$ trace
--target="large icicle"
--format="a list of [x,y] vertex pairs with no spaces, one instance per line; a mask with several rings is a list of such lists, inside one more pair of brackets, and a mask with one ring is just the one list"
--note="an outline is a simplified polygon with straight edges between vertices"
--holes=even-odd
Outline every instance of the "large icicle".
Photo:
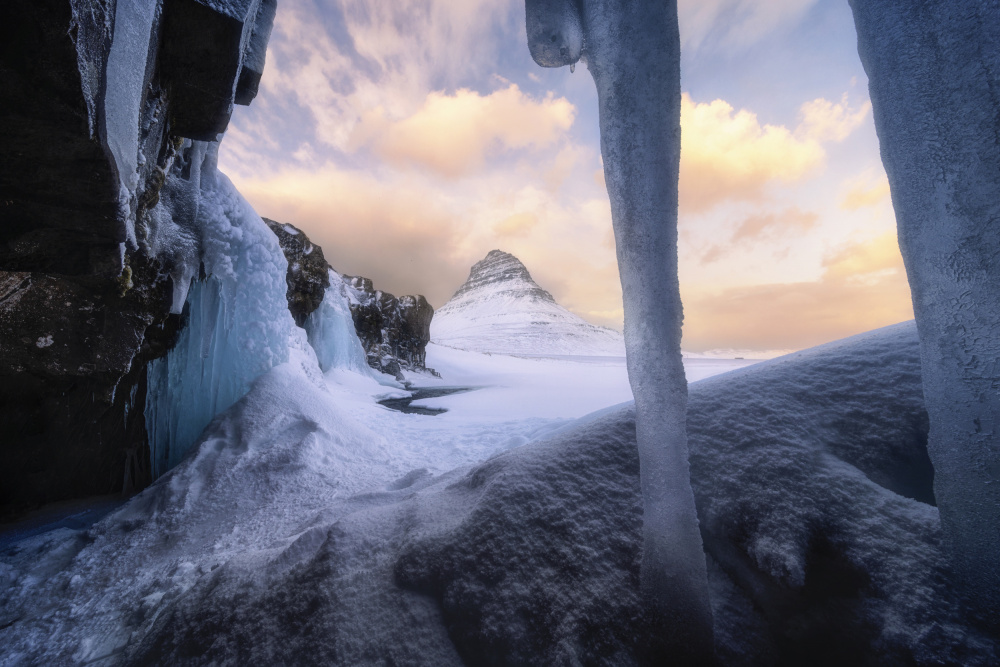
[[305,326],[309,341],[316,353],[320,368],[325,372],[334,368],[341,368],[371,376],[375,376],[367,362],[365,352],[358,337],[350,310],[345,284],[340,275],[330,270],[330,286],[326,289],[323,300],[319,307],[308,316]]
[[643,507],[643,556],[640,579],[649,621],[646,663],[709,664],[714,660],[713,629],[705,559],[690,479],[686,430],[687,387],[680,350],[682,313],[678,279],[677,220],[680,143],[680,46],[676,1],[640,2],[622,0],[526,0],[528,45],[537,64],[550,67],[572,64],[583,55],[598,90],[602,155],[611,208],[624,301],[627,366],[636,406],[636,425]]
[[[193,225],[181,224],[197,239],[204,279],[195,281],[187,292],[188,319],[176,345],[166,356],[149,365],[146,419],[154,478],[161,475],[180,461],[212,418],[246,393],[255,377],[288,359],[288,339],[294,324],[287,307],[285,274],[288,265],[274,235],[216,166],[218,145],[196,143],[185,150],[185,161],[171,177],[183,181],[171,190],[177,210],[194,214]],[[175,271],[176,276],[189,275],[191,271]],[[191,196],[197,197],[197,206],[191,206]]]
[[1000,633],[1000,77],[1000,3],[980,0],[925,0],[921,2],[851,1],[858,34],[858,50],[867,73],[882,158],[888,176],[920,339],[923,386],[930,422],[928,452],[934,467],[934,489],[940,512],[944,542],[949,551],[956,580],[974,610],[995,632]]

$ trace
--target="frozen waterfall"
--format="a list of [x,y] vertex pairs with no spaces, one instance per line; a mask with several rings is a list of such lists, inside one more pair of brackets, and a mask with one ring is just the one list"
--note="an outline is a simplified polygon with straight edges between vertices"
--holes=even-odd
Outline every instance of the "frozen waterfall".
[[[202,279],[191,283],[186,300],[187,322],[171,352],[149,364],[146,421],[154,479],[176,465],[193,446],[207,423],[246,393],[257,376],[288,359],[288,341],[294,323],[287,307],[285,274],[288,265],[275,236],[225,176],[216,169],[218,144],[195,143],[182,156],[182,164],[170,177],[178,180],[175,207],[193,215],[191,221],[175,221],[177,225],[186,226],[199,250]],[[200,273],[197,268],[174,273],[182,276]]]
[[342,368],[360,373],[364,375],[375,376],[367,362],[365,352],[357,335],[351,314],[345,285],[340,275],[330,270],[330,287],[326,289],[322,303],[306,320],[305,327],[309,342],[315,351],[321,369],[325,372],[333,368]]

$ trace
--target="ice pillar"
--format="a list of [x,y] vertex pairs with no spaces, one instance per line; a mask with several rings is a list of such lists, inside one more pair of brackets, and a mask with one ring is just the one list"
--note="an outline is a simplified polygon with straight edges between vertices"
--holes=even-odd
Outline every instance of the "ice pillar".
[[583,55],[598,90],[602,155],[612,214],[625,311],[625,338],[630,382],[635,399],[643,512],[643,553],[640,584],[651,620],[648,662],[666,660],[670,664],[709,664],[714,658],[712,623],[705,559],[690,479],[686,427],[687,387],[680,350],[682,314],[678,277],[677,228],[680,139],[680,52],[676,0],[641,2],[622,0],[526,0],[528,45],[536,62],[549,67],[572,64]]
[[929,452],[935,471],[935,489],[946,547],[950,553],[955,579],[974,612],[997,631],[1000,626],[1000,4],[978,0],[926,0],[919,2],[885,2],[878,0],[851,0],[858,36],[858,50],[868,76],[877,132],[897,219],[900,246],[909,279],[920,340],[924,391],[930,421]]

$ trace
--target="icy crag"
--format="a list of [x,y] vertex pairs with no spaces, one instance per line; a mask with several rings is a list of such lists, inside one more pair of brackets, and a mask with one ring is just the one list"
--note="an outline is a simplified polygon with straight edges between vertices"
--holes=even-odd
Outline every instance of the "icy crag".
[[[334,367],[352,368],[367,375],[370,369],[402,380],[402,369],[425,371],[425,348],[430,339],[428,329],[435,311],[422,295],[396,297],[380,290],[375,290],[371,279],[340,275],[325,259],[322,248],[311,241],[305,232],[293,225],[263,218],[277,237],[288,263],[287,280],[287,305],[297,325],[306,329],[319,357],[320,364],[324,371]],[[347,310],[347,321],[353,325],[341,332],[342,309]],[[368,368],[356,369],[357,348]]]
[[147,361],[162,357],[174,342],[182,321],[180,310],[172,308],[177,289],[164,276],[175,272],[176,247],[151,247],[150,238],[158,233],[149,212],[156,207],[183,136],[214,140],[225,128],[234,104],[250,102],[261,69],[274,8],[274,0],[131,0],[114,3],[95,0],[41,0],[6,4],[0,34],[2,39],[0,113],[6,132],[0,155],[0,184],[5,202],[0,215],[0,448],[6,464],[0,470],[0,518],[52,500],[135,489],[150,482],[144,412]]
[[[1,557],[5,593],[0,598],[0,638],[7,662],[47,663],[103,657],[111,664],[177,663],[480,664],[637,664],[645,657],[636,640],[645,631],[638,590],[642,518],[632,409],[628,405],[583,418],[547,440],[526,445],[474,466],[435,477],[416,470],[380,492],[352,495],[369,485],[388,444],[356,423],[312,380],[303,380],[309,349],[304,347],[258,382],[249,394],[215,422],[195,455],[84,537],[52,535]],[[946,583],[936,508],[885,487],[925,488],[927,480],[911,472],[896,480],[897,462],[920,458],[926,419],[922,405],[914,325],[904,324],[692,384],[689,426],[694,487],[707,551],[718,654],[725,665],[989,665],[998,658],[994,646],[959,621],[954,593]]]
[[536,283],[523,263],[511,254],[494,249],[473,266],[468,278],[447,303],[437,311],[431,325],[431,337],[435,343],[466,350],[503,354],[534,355],[565,355],[624,356],[624,340],[619,332],[591,324],[557,304],[553,296]]
[[398,298],[391,294],[374,288],[373,280],[358,276],[342,276],[357,334],[365,351],[369,366],[378,371],[403,380],[402,369],[435,372],[425,367],[426,347],[430,340],[430,326],[436,312],[423,295],[405,295]]
[[186,322],[168,355],[150,362],[145,410],[152,474],[154,479],[179,463],[214,416],[230,406],[248,391],[252,380],[287,359],[289,339],[295,326],[286,301],[286,260],[276,237],[225,176],[217,170],[218,143],[193,142],[184,146],[159,203],[150,214],[158,222],[153,243],[173,250],[175,309],[182,303]]

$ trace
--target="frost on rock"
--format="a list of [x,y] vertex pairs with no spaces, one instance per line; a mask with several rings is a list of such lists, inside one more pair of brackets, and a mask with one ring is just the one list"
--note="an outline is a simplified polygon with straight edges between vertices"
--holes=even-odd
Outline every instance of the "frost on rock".
[[712,661],[712,618],[704,553],[691,487],[685,426],[687,391],[680,346],[682,314],[678,277],[677,224],[680,147],[680,42],[676,2],[632,3],[609,0],[527,0],[526,15],[529,48],[537,63],[548,68],[569,65],[581,58],[586,61],[597,88],[604,173],[610,200],[624,308],[624,331],[629,377],[636,403],[636,428],[643,501],[643,558],[641,576],[646,605],[662,618],[646,636],[663,660],[698,663]]
[[372,374],[365,352],[357,335],[348,300],[347,287],[340,275],[330,269],[330,285],[326,290],[320,306],[308,316],[305,326],[309,342],[315,351],[319,365],[324,372],[334,368],[341,368],[367,375]]
[[[181,180],[174,189],[181,195],[165,200],[164,206],[174,203],[189,216],[171,215],[171,220],[189,220],[186,230],[178,226],[161,232],[174,240],[170,247],[186,249],[187,256],[179,256],[174,274],[175,285],[200,271],[205,277],[194,281],[189,289],[180,288],[186,295],[187,324],[181,331],[177,343],[166,356],[149,363],[146,417],[154,479],[177,464],[195,442],[210,420],[246,393],[255,377],[288,359],[288,339],[294,325],[287,307],[285,274],[288,265],[274,235],[216,166],[218,144],[191,143],[173,178]],[[189,255],[193,246],[199,248],[196,258]]]
[[920,337],[925,395],[930,423],[929,455],[934,467],[934,489],[957,582],[967,596],[971,607],[1000,635],[1000,279],[1000,89],[996,83],[1000,65],[1000,4],[978,0],[938,0],[894,3],[852,0],[861,59],[868,75],[875,122],[898,224],[900,247],[908,275]]

